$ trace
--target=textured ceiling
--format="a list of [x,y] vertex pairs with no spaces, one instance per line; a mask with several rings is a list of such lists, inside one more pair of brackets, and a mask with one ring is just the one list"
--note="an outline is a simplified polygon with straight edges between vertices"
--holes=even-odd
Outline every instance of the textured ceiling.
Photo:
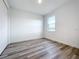
[[14,8],[22,10],[27,11],[34,13],[41,14],[39,15],[44,15],[54,10],[59,7],[65,3],[69,1],[70,0],[43,0],[43,3],[42,4],[38,4],[38,0],[8,0],[8,4],[9,4],[11,8]]

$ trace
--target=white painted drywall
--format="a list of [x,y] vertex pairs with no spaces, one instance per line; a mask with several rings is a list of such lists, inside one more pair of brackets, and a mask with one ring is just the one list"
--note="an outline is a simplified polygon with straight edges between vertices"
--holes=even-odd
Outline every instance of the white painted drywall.
[[43,21],[42,16],[34,14],[27,12],[16,9],[11,9],[9,10],[10,20],[10,33],[11,37],[10,35],[11,39],[10,37],[10,43],[16,42],[29,40],[33,39],[37,39],[42,37],[42,25]]
[[[52,12],[45,16],[45,18],[44,23],[45,21],[45,26],[44,37],[48,38],[52,40],[60,42],[71,46],[79,48],[79,0],[72,0],[72,1],[66,4]],[[47,18],[50,16],[54,16],[52,15],[56,16],[56,32],[48,32],[47,29]]]
[[1,54],[7,45],[8,43],[7,35],[8,35],[7,29],[8,29],[7,25],[8,23],[7,10],[7,9],[4,3],[3,4],[3,0],[0,0],[0,54]]

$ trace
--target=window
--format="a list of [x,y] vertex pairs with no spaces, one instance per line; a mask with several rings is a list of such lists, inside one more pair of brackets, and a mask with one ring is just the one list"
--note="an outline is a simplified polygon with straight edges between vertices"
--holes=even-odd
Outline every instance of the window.
[[50,16],[52,17],[49,17],[47,22],[48,26],[48,31],[55,31],[55,16]]

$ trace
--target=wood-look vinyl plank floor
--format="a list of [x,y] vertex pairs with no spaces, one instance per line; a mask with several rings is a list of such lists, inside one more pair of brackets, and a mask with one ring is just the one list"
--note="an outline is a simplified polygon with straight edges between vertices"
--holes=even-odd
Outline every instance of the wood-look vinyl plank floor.
[[8,46],[0,57],[0,59],[79,59],[79,49],[68,46],[63,44],[51,41],[50,41],[46,39],[39,39],[35,40],[32,40],[21,42],[9,44]]

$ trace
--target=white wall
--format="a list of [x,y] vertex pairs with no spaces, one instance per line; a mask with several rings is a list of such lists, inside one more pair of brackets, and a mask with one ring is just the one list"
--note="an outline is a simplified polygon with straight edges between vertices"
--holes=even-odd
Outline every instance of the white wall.
[[[71,0],[73,1],[66,4],[54,11],[45,16],[45,21],[44,19],[45,24],[45,28],[44,37],[48,38],[52,40],[60,42],[71,46],[79,48],[79,0]],[[50,15],[51,16],[54,15],[56,16],[56,32],[48,32],[47,29],[47,23],[46,25],[47,21],[47,19]]]
[[8,43],[8,41],[7,37],[8,31],[7,30],[8,28],[7,23],[8,25],[7,13],[7,9],[4,3],[3,4],[3,0],[0,0],[0,54],[1,54],[3,50],[4,50]]
[[42,16],[34,14],[27,12],[16,9],[13,9],[13,8],[9,10],[10,20],[10,33],[11,37],[10,35],[11,39],[10,37],[10,43],[16,42],[29,40],[33,39],[37,39],[42,37],[42,25],[43,21]]

